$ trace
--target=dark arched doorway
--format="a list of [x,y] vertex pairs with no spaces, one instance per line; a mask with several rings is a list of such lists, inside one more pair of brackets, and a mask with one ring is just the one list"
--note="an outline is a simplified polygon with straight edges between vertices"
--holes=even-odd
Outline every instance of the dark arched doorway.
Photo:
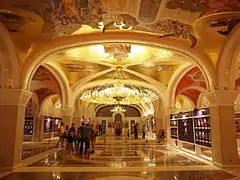
[[121,136],[122,132],[122,115],[120,114],[116,114],[115,117],[115,124],[114,122],[115,126],[115,132],[116,136]]

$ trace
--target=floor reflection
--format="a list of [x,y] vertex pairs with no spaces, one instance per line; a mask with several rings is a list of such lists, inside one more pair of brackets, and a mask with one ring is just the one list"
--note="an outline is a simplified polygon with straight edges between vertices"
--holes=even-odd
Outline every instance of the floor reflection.
[[55,154],[32,164],[31,167],[42,166],[52,166],[69,167],[73,166],[86,167],[97,167],[102,166],[107,167],[118,166],[115,164],[121,164],[121,166],[130,167],[144,167],[167,166],[181,166],[204,165],[208,165],[203,162],[196,159],[191,158],[181,153],[172,150],[163,145],[158,145],[146,144],[141,146],[137,145],[127,144],[119,146],[106,144],[108,145],[99,147],[99,143],[96,148],[96,154],[90,154],[86,156],[80,156],[77,152],[71,155],[65,153],[65,151],[63,150]]
[[121,180],[222,180],[234,178],[234,176],[230,174],[223,171],[177,171],[169,172],[171,171],[154,172],[142,171],[144,172],[140,172],[134,173],[135,172],[125,173],[109,173],[99,172],[78,173],[66,172],[44,172],[38,173],[40,172],[28,173],[14,173],[1,179],[2,180],[16,180],[14,179],[21,180],[43,180],[41,179],[48,180],[112,180],[116,178],[116,179]]

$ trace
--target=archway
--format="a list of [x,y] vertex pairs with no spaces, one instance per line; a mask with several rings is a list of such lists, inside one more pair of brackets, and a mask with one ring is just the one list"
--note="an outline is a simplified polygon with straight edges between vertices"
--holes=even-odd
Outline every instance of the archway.
[[237,61],[239,56],[240,48],[240,24],[238,24],[227,37],[226,42],[221,51],[217,65],[217,80],[218,88],[221,90],[227,90],[227,89],[231,90],[235,89],[235,84],[236,76],[237,68],[236,70],[237,65]]
[[17,53],[8,31],[1,22],[0,24],[0,73],[1,71],[0,78],[0,88],[18,88],[19,84],[19,76],[20,74],[19,65]]
[[208,56],[195,50],[176,43],[172,43],[171,41],[167,41],[162,39],[158,39],[153,35],[144,36],[139,33],[123,32],[125,33],[109,32],[101,35],[97,33],[93,34],[77,35],[55,39],[43,45],[39,45],[38,49],[33,48],[33,51],[26,57],[25,62],[27,62],[24,67],[25,67],[22,72],[21,85],[24,89],[28,89],[29,85],[28,80],[32,77],[35,70],[40,64],[47,60],[48,57],[53,53],[61,51],[68,48],[79,47],[93,44],[106,43],[120,42],[133,43],[148,46],[159,47],[173,50],[180,53],[184,54],[190,58],[188,59],[198,66],[203,73],[206,78],[207,84],[211,90],[215,85],[215,77],[213,67],[210,60]]
[[122,127],[123,119],[121,118],[123,118],[121,114],[120,113],[116,113],[118,114],[115,114],[114,118],[114,122],[115,134],[117,136],[121,136],[122,132]]

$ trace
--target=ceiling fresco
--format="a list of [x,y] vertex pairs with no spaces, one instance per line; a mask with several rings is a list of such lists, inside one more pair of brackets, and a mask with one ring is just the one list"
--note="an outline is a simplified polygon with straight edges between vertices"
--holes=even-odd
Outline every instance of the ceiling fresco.
[[200,91],[193,89],[189,89],[185,91],[181,94],[184,95],[190,98],[193,102],[196,107],[197,105],[198,98],[201,93]]
[[35,91],[37,95],[39,100],[39,104],[42,104],[43,102],[48,96],[56,94],[57,93],[51,90],[52,89],[43,88],[41,89],[39,89]]
[[[239,16],[230,14],[233,12],[239,12],[240,8],[240,2],[237,0],[228,1],[224,0],[167,0],[166,2],[162,0],[88,0],[11,0],[2,0],[0,4],[0,16],[4,24],[8,27],[9,31],[17,31],[22,26],[33,23],[35,20],[32,15],[24,16],[23,14],[8,10],[12,8],[25,10],[34,13],[42,18],[46,27],[42,29],[43,34],[52,34],[48,37],[54,37],[70,35],[87,25],[94,29],[98,29],[103,31],[113,29],[124,29],[158,33],[162,37],[172,37],[174,38],[188,40],[191,47],[194,47],[197,43],[197,34],[202,33],[198,31],[198,25],[194,26],[194,22],[202,24],[208,22],[209,28],[219,26],[224,28],[228,28],[227,32],[221,34],[225,35],[228,34],[231,29],[238,23]],[[209,15],[214,16],[214,19],[209,19]],[[179,14],[179,18],[176,18],[176,14]],[[216,21],[220,21],[216,25]],[[218,29],[215,33],[219,33]]]
[[[205,79],[202,73],[198,67],[194,67],[187,73],[184,76],[179,83],[176,90],[176,96],[177,96],[181,94],[185,95],[190,98],[192,99],[195,104],[196,105],[198,97],[201,92],[200,90],[196,89],[195,88],[200,87],[206,89],[207,89],[207,87]],[[190,88],[192,87],[190,86],[194,86],[194,88]],[[186,89],[186,90],[183,89],[187,88]],[[189,86],[189,90],[188,88]]]
[[[52,73],[44,67],[42,66],[40,66],[35,73],[33,77],[32,82],[36,82],[36,81],[41,84],[42,84],[42,89],[40,85],[39,88],[35,87],[31,87],[31,89],[36,89],[35,91],[37,95],[39,100],[39,104],[41,104],[44,100],[46,98],[51,95],[56,94],[61,94],[61,90],[58,82]],[[35,86],[35,83],[32,83],[31,86]],[[48,87],[49,88],[44,88],[44,87]]]
[[[132,31],[147,34],[154,34],[159,40],[163,38],[183,45],[189,47],[204,51],[212,58],[213,64],[216,63],[219,52],[227,37],[234,27],[240,23],[240,0],[0,0],[0,22],[3,23],[10,33],[18,51],[23,60],[32,44],[33,45],[63,36],[96,32],[100,33],[107,33],[110,31]],[[121,65],[126,69],[141,74],[145,77],[149,77],[167,86],[171,78],[178,68],[187,63],[189,59],[185,55],[181,55],[170,49],[163,49],[124,43],[111,43],[107,44],[101,44],[65,50],[51,55],[51,62],[56,63],[65,74],[70,85],[72,85],[82,79],[110,68],[114,69],[117,65]],[[192,86],[208,89],[202,73],[196,66],[188,72],[181,80],[177,86],[176,95],[182,94],[191,98],[196,104],[200,91],[194,89],[189,89],[182,92],[183,89]],[[46,85],[50,88],[41,88],[36,91],[41,102],[48,95],[56,93],[61,94],[59,85],[55,77],[41,65],[34,75],[33,80]],[[107,73],[92,80],[91,82],[104,79],[111,78],[111,73]],[[130,80],[136,80],[147,81],[130,73],[126,72]],[[240,86],[240,80],[236,79],[236,87]]]

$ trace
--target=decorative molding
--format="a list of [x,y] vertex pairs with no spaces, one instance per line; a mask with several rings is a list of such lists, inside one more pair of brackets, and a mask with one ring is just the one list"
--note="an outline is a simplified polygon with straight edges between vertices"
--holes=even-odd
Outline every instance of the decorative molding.
[[234,106],[235,101],[238,95],[238,91],[236,90],[215,90],[217,91],[213,91],[209,93],[205,93],[207,94],[205,95],[209,102],[209,106],[211,107],[218,106]]
[[32,95],[32,93],[28,91],[21,89],[2,89],[4,90],[0,91],[0,96],[1,102],[0,100],[0,105],[13,106],[18,106],[18,105],[22,106],[26,106],[28,102]]

